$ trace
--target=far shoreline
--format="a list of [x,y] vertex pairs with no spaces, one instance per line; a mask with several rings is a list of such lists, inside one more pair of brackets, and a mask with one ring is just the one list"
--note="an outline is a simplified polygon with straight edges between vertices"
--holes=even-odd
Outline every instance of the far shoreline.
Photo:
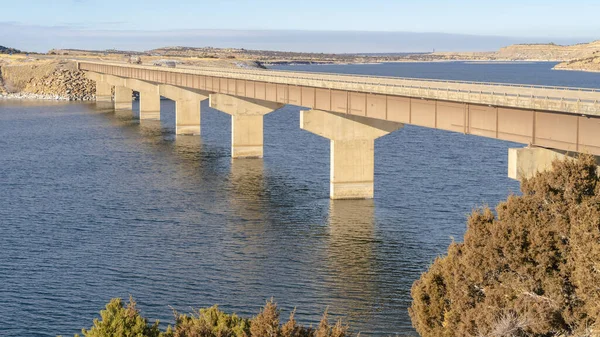
[[506,64],[524,64],[547,63],[553,63],[556,65],[550,69],[552,70],[565,71],[571,71],[589,73],[600,73],[600,69],[580,69],[582,68],[572,69],[559,67],[563,62],[556,60],[393,60],[395,61],[372,62],[352,62],[338,63],[334,62],[328,63],[324,62],[312,63],[301,63],[295,62],[285,63],[283,62],[274,64],[264,63],[267,69],[277,69],[271,67],[282,66],[288,66],[292,67],[297,66],[308,66],[306,65],[314,66],[337,65],[370,65],[393,64],[401,63],[412,64],[417,63],[421,64],[450,63],[462,63],[472,65],[491,65],[495,64],[499,65]]

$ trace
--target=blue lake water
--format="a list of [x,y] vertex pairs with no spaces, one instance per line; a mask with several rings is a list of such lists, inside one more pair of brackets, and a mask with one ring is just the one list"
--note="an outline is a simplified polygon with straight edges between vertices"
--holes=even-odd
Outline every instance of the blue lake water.
[[[335,317],[344,317],[353,330],[368,336],[415,334],[406,311],[410,304],[410,287],[436,256],[443,254],[452,239],[462,240],[466,218],[473,208],[488,204],[493,206],[519,189],[518,183],[507,178],[507,148],[523,145],[418,127],[408,126],[376,141],[375,199],[371,201],[329,201],[329,141],[299,129],[299,107],[287,106],[265,117],[265,159],[233,161],[230,157],[230,117],[202,104],[202,137],[175,136],[174,102],[162,100],[161,122],[137,121],[137,101],[132,113],[111,113],[96,111],[94,104],[0,101],[0,336],[42,336],[71,335],[88,326],[110,298],[134,296],[145,316],[168,323],[173,321],[171,306],[181,311],[218,304],[225,310],[247,316],[256,314],[265,300],[273,296],[283,310],[284,319],[297,306],[297,318],[304,324],[316,324],[325,307]],[[553,63],[510,64],[412,63],[367,65],[278,66],[279,69],[588,87],[600,87],[600,74],[552,71]]]

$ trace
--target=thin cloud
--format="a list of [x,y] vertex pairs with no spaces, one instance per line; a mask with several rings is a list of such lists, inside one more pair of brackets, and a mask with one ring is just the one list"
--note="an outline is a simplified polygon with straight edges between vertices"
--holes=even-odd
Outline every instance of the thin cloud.
[[27,25],[22,23],[5,21],[0,23],[0,39],[3,45],[29,51],[44,52],[54,48],[67,48],[100,50],[118,48],[116,49],[142,51],[172,45],[196,47],[210,46],[215,47],[294,51],[300,52],[357,53],[426,52],[435,49],[439,51],[491,51],[513,43],[552,42],[563,44],[588,42],[584,39],[561,39],[466,35],[462,34],[391,32],[335,31],[267,30],[229,30],[207,29],[171,30],[131,30],[109,29],[124,23],[117,21],[96,22],[89,25],[103,24],[105,28],[82,28],[79,22],[66,22],[56,26]]
[[57,25],[51,27],[69,28],[74,29],[97,29],[109,27],[117,27],[122,26],[126,24],[126,22],[120,21],[103,21],[99,22],[62,22]]

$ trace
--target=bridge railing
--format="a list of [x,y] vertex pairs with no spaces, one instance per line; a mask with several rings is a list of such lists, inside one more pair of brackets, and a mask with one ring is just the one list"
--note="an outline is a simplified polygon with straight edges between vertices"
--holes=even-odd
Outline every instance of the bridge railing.
[[297,74],[302,74],[302,76],[312,75],[316,77],[333,76],[343,78],[363,78],[373,80],[383,80],[383,79],[395,81],[401,80],[408,81],[414,81],[438,83],[479,85],[522,88],[541,89],[563,90],[600,93],[600,89],[596,88],[571,87],[561,86],[553,86],[529,84],[519,84],[496,82],[475,81],[453,80],[405,77],[383,76],[376,76],[361,74],[338,74],[322,72],[315,72],[299,71],[272,69],[237,69],[221,68],[205,66],[199,67],[182,65],[184,66],[177,66],[181,69],[194,69],[209,70],[218,69],[223,72],[246,73],[258,74],[266,72],[274,74],[289,74],[290,77],[296,77]]
[[428,79],[417,79],[341,74],[278,71],[274,70],[256,70],[203,67],[186,67],[172,68],[113,63],[81,61],[80,64],[88,64],[143,69],[226,78],[257,81],[269,83],[283,84],[369,93],[392,95],[489,105],[582,114],[587,115],[600,116],[600,89],[547,86],[509,84],[486,82],[454,81],[439,81]]

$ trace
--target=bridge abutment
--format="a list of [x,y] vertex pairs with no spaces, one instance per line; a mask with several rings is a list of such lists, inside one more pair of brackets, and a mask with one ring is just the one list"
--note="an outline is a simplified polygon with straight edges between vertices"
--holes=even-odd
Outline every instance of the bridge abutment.
[[403,127],[402,123],[391,122],[373,119],[360,116],[348,115],[317,110],[301,111],[300,122],[300,128],[326,138],[330,140],[330,199],[372,199],[374,194],[374,140],[390,133]]
[[263,116],[282,107],[282,103],[271,102],[248,98],[243,98],[220,94],[210,94],[210,107],[231,115],[232,125],[231,124],[232,143],[231,152],[232,158],[263,158]]

